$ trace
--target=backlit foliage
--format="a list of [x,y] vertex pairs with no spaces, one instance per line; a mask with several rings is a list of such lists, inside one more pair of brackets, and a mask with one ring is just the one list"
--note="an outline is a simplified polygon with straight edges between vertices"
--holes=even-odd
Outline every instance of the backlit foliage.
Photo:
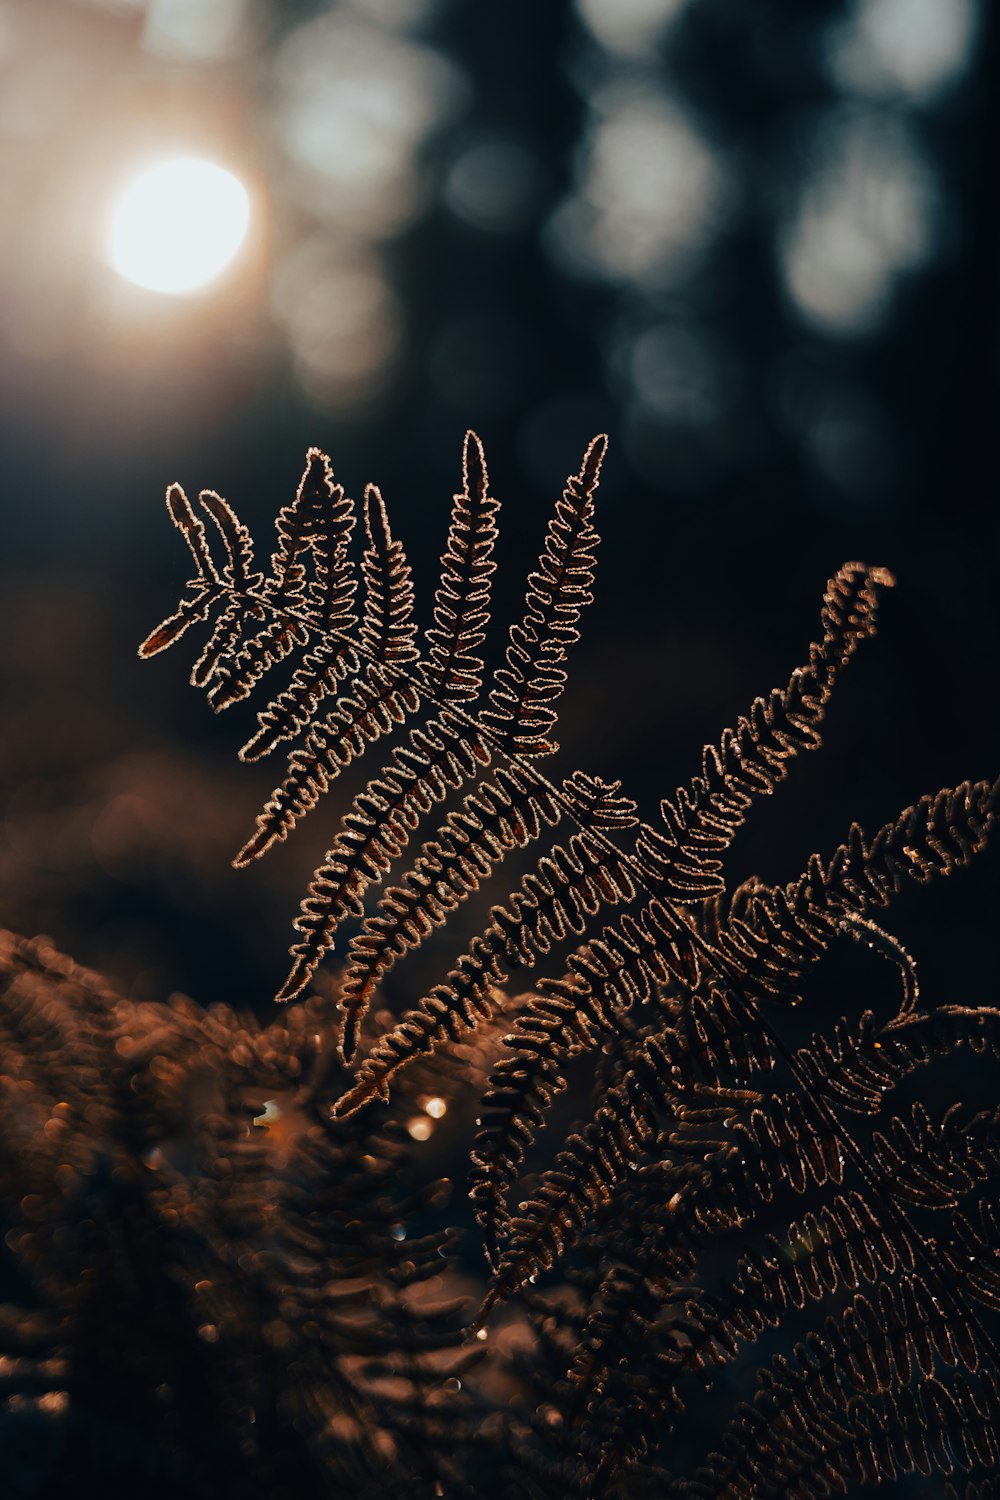
[[[857,827],[785,885],[726,881],[725,857],[749,810],[815,748],[837,680],[874,629],[887,571],[849,562],[827,582],[814,641],[784,684],[755,700],[648,821],[622,788],[584,771],[548,775],[560,697],[596,569],[595,499],[606,442],[595,438],[556,504],[499,666],[484,668],[498,513],[480,440],[467,433],[430,625],[418,641],[411,573],[378,489],[365,489],[360,566],[352,553],[356,516],[325,455],[311,449],[295,498],[280,511],[269,572],[257,570],[250,534],[219,495],[168,490],[167,507],[196,564],[181,605],[140,648],[151,657],[200,623],[211,631],[191,676],[220,710],[260,692],[263,678],[287,665],[241,756],[256,760],[290,741],[286,770],[235,862],[242,866],[288,836],[354,762],[374,753],[379,767],[351,796],[301,908],[282,1000],[296,1000],[266,1027],[219,1010],[129,1005],[43,948],[10,939],[3,958],[5,1240],[32,1293],[2,1321],[13,1411],[58,1423],[68,1449],[122,1416],[105,1392],[126,1388],[133,1431],[157,1431],[182,1483],[210,1493],[314,1494],[576,1497],[815,1497],[928,1476],[924,1493],[987,1500],[999,1465],[1000,1113],[956,1100],[954,1058],[1000,1056],[1000,1011],[962,999],[922,997],[912,956],[881,923],[902,888],[960,870],[982,849],[996,816],[997,783],[968,782],[923,798],[871,835]],[[490,1274],[478,1307],[455,1298],[440,1184],[422,1184],[408,1151],[475,1100],[470,1192]],[[886,1015],[851,993],[835,1027],[785,1041],[817,967],[848,949],[894,981]],[[482,891],[492,903],[479,930],[445,975],[396,1020],[379,1008],[383,978],[418,947],[432,955],[459,906]],[[589,1055],[591,1110],[537,1172],[541,1128]],[[341,969],[331,984],[318,969],[340,933]],[[437,1302],[420,1290],[442,1275]]]

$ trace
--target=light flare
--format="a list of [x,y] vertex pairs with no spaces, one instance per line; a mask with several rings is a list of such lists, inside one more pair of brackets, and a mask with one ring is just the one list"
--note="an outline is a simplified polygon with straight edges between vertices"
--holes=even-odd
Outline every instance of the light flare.
[[112,266],[121,276],[144,288],[166,294],[183,294],[197,291],[216,278],[233,259],[244,240],[249,225],[250,203],[246,188],[231,172],[209,161],[188,157],[164,160],[146,168],[123,185],[114,204],[108,228],[108,256]]

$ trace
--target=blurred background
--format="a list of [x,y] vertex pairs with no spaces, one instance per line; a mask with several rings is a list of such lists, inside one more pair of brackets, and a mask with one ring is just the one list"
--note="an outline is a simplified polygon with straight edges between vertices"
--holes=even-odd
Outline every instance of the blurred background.
[[[791,879],[812,849],[830,851],[855,817],[872,830],[925,792],[999,770],[996,468],[999,14],[982,0],[509,0],[502,5],[415,0],[8,0],[0,6],[0,432],[4,547],[0,596],[0,924],[43,933],[141,999],[182,991],[262,1009],[284,973],[290,918],[355,784],[347,783],[289,842],[247,873],[229,866],[284,764],[238,765],[254,712],[237,709],[217,720],[187,684],[188,647],[141,666],[134,648],[178,597],[188,557],[163,513],[165,484],[218,488],[251,524],[266,557],[275,509],[292,497],[308,444],[322,445],[351,494],[377,480],[412,559],[426,623],[466,425],[483,435],[505,523],[494,646],[499,650],[555,496],[595,431],[612,435],[602,488],[599,598],[587,621],[563,715],[561,766],[621,777],[646,810],[698,769],[701,745],[806,657],[826,577],[854,556],[896,571],[878,642],[863,649],[832,707],[825,752],[802,763],[771,805],[756,811],[732,859],[732,873]],[[906,895],[893,922],[923,965],[925,994],[941,1002],[996,999],[991,935],[1000,866],[996,852],[960,882]],[[128,242],[129,191],[151,166],[178,158],[211,161],[243,184],[247,230],[229,262],[193,291],[157,290],[165,247],[226,257],[240,224],[214,228],[193,198],[150,197]],[[422,958],[442,978],[461,931]],[[390,1003],[415,998],[405,965]]]

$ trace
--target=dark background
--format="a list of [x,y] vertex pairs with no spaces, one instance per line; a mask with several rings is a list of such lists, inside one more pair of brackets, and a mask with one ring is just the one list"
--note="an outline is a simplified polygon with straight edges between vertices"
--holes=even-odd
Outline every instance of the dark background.
[[[178,991],[262,1008],[283,974],[289,919],[354,785],[334,794],[295,838],[248,873],[228,866],[282,768],[236,763],[254,713],[213,716],[187,684],[188,647],[143,666],[134,647],[177,598],[187,558],[161,507],[166,482],[219,488],[253,526],[266,557],[273,511],[291,497],[308,443],[321,444],[352,494],[376,479],[411,554],[426,622],[466,425],[483,435],[505,526],[494,647],[499,647],[555,495],[594,431],[608,430],[598,601],[588,619],[563,717],[561,766],[620,776],[646,810],[698,769],[701,745],[806,656],[825,578],[850,557],[887,565],[898,575],[879,637],[853,665],[831,710],[827,743],[751,821],[731,860],[732,873],[791,878],[811,850],[831,851],[855,818],[872,830],[922,793],[998,770],[995,418],[997,394],[997,9],[975,0],[505,0],[504,5],[409,0],[297,3],[15,0],[0,11],[0,369],[4,537],[0,630],[5,732],[0,759],[0,921],[53,939],[142,999]],[[179,299],[128,286],[105,263],[102,234],[117,183],[137,159],[179,151],[224,163],[250,187],[254,213],[247,244],[229,272],[201,294]],[[927,999],[992,1000],[996,853],[958,882],[908,894],[891,921],[921,962]],[[414,1000],[405,966],[390,1001]]]

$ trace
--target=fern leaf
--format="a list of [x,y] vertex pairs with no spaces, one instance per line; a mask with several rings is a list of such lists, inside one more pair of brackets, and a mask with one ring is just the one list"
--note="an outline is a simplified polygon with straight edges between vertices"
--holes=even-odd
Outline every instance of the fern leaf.
[[313,447],[307,450],[306,464],[293,501],[280,509],[276,518],[276,548],[272,556],[272,572],[266,585],[267,597],[273,602],[304,604],[308,602],[305,560],[318,529],[321,509],[333,501],[336,489],[329,458],[318,448]]
[[524,876],[518,890],[510,897],[509,908],[502,905],[493,908],[493,920],[488,931],[491,940],[503,946],[510,959],[530,967],[555,946],[585,935],[596,913],[605,906],[629,902],[637,895],[627,860],[614,861],[587,831],[571,835],[567,850],[558,845],[540,860],[535,871]]
[[224,595],[224,583],[217,570],[208,545],[204,524],[194,511],[182,487],[178,484],[171,484],[166,491],[166,504],[168,515],[188,546],[195,564],[196,577],[187,585],[195,597],[182,600],[178,610],[155,627],[141,644],[138,651],[140,658],[147,659],[170,647],[194,624],[205,620],[214,604]]
[[241,592],[257,589],[262,581],[262,574],[253,570],[254,552],[252,539],[247,528],[239,519],[226,500],[213,490],[202,490],[199,494],[199,503],[216,525],[226,551],[227,561],[224,570],[224,577],[233,588]]
[[355,677],[362,669],[358,657],[351,647],[327,639],[305,657],[293,675],[290,685],[258,714],[259,730],[240,748],[239,757],[243,762],[251,762],[267,756],[282,742],[296,737],[313,719],[319,704],[336,690],[346,677]]
[[[400,683],[393,674],[372,664],[352,685],[353,695],[341,697],[323,723],[312,725],[301,748],[294,750],[289,759],[287,774],[257,818],[257,830],[233,861],[238,868],[247,864],[278,842],[283,841],[347,767],[377,740],[405,722],[420,706],[420,694],[412,685]],[[341,658],[337,657],[326,668],[333,674]]]
[[192,685],[201,688],[205,687],[210,683],[220,664],[236,651],[246,619],[253,618],[252,607],[248,608],[241,599],[231,599],[219,615],[213,632],[192,668],[190,679]]
[[[644,1042],[628,1075],[608,1093],[590,1126],[570,1140],[511,1230],[510,1246],[500,1257],[489,1307],[553,1261],[577,1235],[597,1206],[607,1201],[626,1168],[653,1139],[665,1118],[681,1121],[668,1137],[672,1157],[690,1151],[705,1170],[673,1195],[669,1231],[675,1244],[687,1224],[702,1222],[706,1203],[713,1214],[723,1210],[734,1172],[741,1184],[734,1201],[748,1205],[747,1183],[764,1201],[771,1196],[771,1182],[783,1180],[801,1194],[809,1183],[841,1182],[841,1153],[811,1101],[824,1098],[871,1114],[881,1109],[887,1093],[930,1053],[947,1055],[962,1044],[981,1050],[987,1040],[1000,1053],[1000,1012],[953,1007],[939,1013],[904,1015],[878,1033],[868,1013],[855,1039],[839,1027],[835,1049],[818,1039],[801,1054],[810,1094],[778,1096],[726,1112],[723,1145],[711,1149],[701,1133],[699,1112],[685,1108],[676,1086],[690,1086],[690,1043],[673,1027]],[[904,1203],[941,1206],[975,1185],[962,1162],[989,1161],[1000,1147],[994,1115],[984,1112],[963,1124],[952,1110],[938,1130],[916,1109],[910,1127],[894,1122],[892,1143],[876,1131],[874,1163],[882,1171],[883,1191]],[[501,1193],[524,1158],[515,1146],[509,1167],[496,1147],[481,1151],[477,1183],[493,1241],[506,1226]],[[692,1029],[707,1043],[706,1022],[719,1019],[715,1006]],[[970,1133],[976,1140],[975,1151],[966,1143]]]
[[198,579],[208,585],[218,584],[222,582],[211,555],[203,522],[195,513],[182,487],[175,483],[168,487],[166,494],[166,506],[172,522],[180,531],[192,555]]
[[656,893],[681,903],[703,899],[723,889],[720,857],[728,847],[756,796],[770,794],[787,775],[791,758],[821,746],[819,729],[839,673],[852,657],[860,642],[874,633],[878,606],[877,587],[892,585],[892,576],[882,569],[849,562],[827,583],[821,615],[822,639],[810,646],[808,664],[795,670],[786,686],[756,700],[732,730],[726,730],[717,746],[705,746],[700,775],[660,805],[665,832],[644,828],[637,843],[637,854],[657,881]]
[[502,1058],[491,1075],[481,1103],[481,1120],[471,1158],[472,1168],[470,1191],[490,1264],[496,1268],[501,1240],[507,1234],[508,1218],[504,1201],[509,1187],[517,1179],[527,1152],[555,1097],[567,1087],[559,1064],[594,1046],[601,1036],[611,1033],[611,1015],[599,1006],[592,989],[574,976],[567,980],[541,980],[538,989],[506,1040],[508,1055]]
[[[636,917],[628,916],[591,943],[582,957],[573,960],[572,979],[577,997],[600,988],[620,1007],[648,999],[661,984],[697,979],[697,959],[663,899],[689,901],[721,892],[720,860],[705,855],[721,853],[730,841],[754,795],[770,791],[786,773],[788,756],[819,744],[818,728],[837,676],[863,639],[874,631],[878,586],[893,582],[886,571],[849,563],[827,584],[821,616],[822,638],[810,648],[808,665],[795,671],[787,687],[757,701],[735,730],[726,732],[719,747],[706,748],[701,777],[660,806],[669,837],[643,827],[635,851],[650,875],[657,895]],[[567,1042],[561,1027],[547,1028],[545,1049],[510,1065],[512,1073],[521,1075],[526,1115],[514,1109],[502,1125],[494,1118],[491,1138],[478,1155],[473,1191],[478,1198],[487,1234],[494,1237],[503,1218],[497,1195],[509,1181],[533,1135],[531,1073],[540,1069],[540,1085],[548,1100],[561,1077],[556,1054]],[[498,1162],[506,1163],[498,1179]]]
[[[176,485],[166,502],[196,564],[178,610],[148,636],[141,654],[160,652],[201,620],[211,635],[191,674],[218,709],[251,695],[269,668],[289,657],[288,686],[260,711],[246,760],[302,734],[238,864],[285,838],[347,766],[377,745],[381,767],[354,798],[296,920],[291,970],[278,998],[300,994],[345,920],[360,921],[341,983],[322,1011],[297,1007],[295,1067],[310,1077],[298,1103],[327,1117],[340,1070],[332,1017],[342,1015],[341,1059],[353,1058],[362,1021],[385,974],[489,882],[508,853],[545,838],[444,978],[375,1043],[331,1111],[341,1121],[406,1076],[397,1104],[430,1099],[440,1069],[474,1054],[474,1072],[488,1080],[473,1151],[472,1198],[492,1269],[484,1313],[520,1294],[537,1344],[526,1406],[510,1418],[512,1494],[749,1498],[764,1493],[800,1500],[911,1474],[995,1473],[999,1457],[997,1368],[990,1318],[1000,1307],[1000,1109],[926,1108],[913,1100],[916,1070],[936,1061],[946,1084],[957,1074],[957,1050],[1000,1059],[1000,1010],[962,1006],[921,1008],[912,955],[873,919],[904,886],[965,867],[993,828],[1000,783],[970,782],[922,799],[869,839],[855,826],[829,859],[813,855],[799,879],[772,888],[753,879],[728,895],[724,858],[755,801],[779,787],[797,756],[815,748],[840,674],[873,629],[886,571],[851,562],[827,583],[817,638],[789,682],[756,699],[646,826],[619,787],[577,772],[561,782],[544,777],[537,758],[555,751],[557,711],[595,571],[594,499],[607,440],[596,438],[557,503],[484,707],[480,702],[498,515],[478,437],[468,432],[424,657],[416,652],[411,573],[377,488],[365,487],[362,609],[350,556],[355,512],[320,450],[311,449],[294,500],[280,511],[269,577],[255,571],[251,536],[222,497],[203,490],[199,517]],[[896,1014],[882,1025],[867,1011],[790,1050],[771,1019],[804,998],[806,972],[843,938],[866,945],[901,976]],[[688,1398],[686,1386],[808,1326],[805,1342],[761,1372],[758,1399],[743,1408],[692,1481],[657,1468]],[[594,1110],[528,1188],[519,1187],[531,1146],[566,1084],[567,1060],[595,1051]],[[13,1009],[2,1026],[32,1069],[46,1071],[52,1018]],[[548,967],[502,1042],[494,1017],[513,971]],[[417,1382],[396,1437],[430,1433]],[[525,1285],[571,1251],[554,1300]],[[424,1352],[417,1313],[395,1329],[407,1360]],[[398,1255],[420,1248],[413,1279],[432,1274],[432,1247],[418,1235]],[[330,1142],[363,1141],[365,1122],[328,1132]],[[214,1014],[203,1036],[222,1050],[230,1033]],[[451,794],[428,843],[417,831]],[[379,1378],[411,1378],[373,1355]],[[969,1484],[964,1500],[988,1500],[993,1487]],[[747,1225],[762,1223],[760,1248],[747,1248]],[[367,917],[371,886],[389,886]],[[402,746],[378,743],[405,724]],[[552,843],[567,817],[577,828]]]
[[307,645],[309,640],[308,626],[296,615],[281,613],[266,622],[256,635],[246,638],[239,650],[218,660],[213,670],[209,701],[215,712],[221,712],[248,698],[262,677],[299,647]]
[[[343,1053],[346,1062],[353,1058],[359,1027],[375,988],[403,955],[418,945],[489,878],[508,853],[538,838],[544,827],[557,827],[563,810],[547,787],[516,768],[498,771],[493,778],[464,799],[462,809],[449,813],[436,839],[429,841],[412,869],[381,900],[378,912],[365,920],[361,933],[352,941],[342,998],[345,1014]],[[566,805],[582,827],[621,828],[635,824],[635,803],[619,796],[620,782],[610,784],[577,771],[563,786]],[[622,900],[622,886],[631,882],[623,866],[612,862],[614,873],[603,880],[579,867],[573,870],[581,888],[570,890],[571,881],[556,869],[553,876],[576,912],[584,901],[592,915],[602,894],[609,902]],[[542,903],[536,910],[517,894],[512,897],[524,911],[525,941],[534,956],[543,951],[532,927],[532,911],[539,929],[552,915]],[[571,923],[562,909],[553,914],[563,933],[584,930],[576,919]],[[596,846],[587,853],[590,867],[608,863],[608,855]],[[504,935],[491,927],[484,940],[488,943],[505,942]]]
[[410,732],[410,746],[395,749],[390,765],[356,797],[338,838],[315,875],[294,926],[303,935],[292,947],[294,966],[276,998],[286,1000],[299,993],[331,946],[337,927],[346,916],[361,916],[361,898],[373,880],[381,879],[406,847],[422,816],[454,789],[476,776],[491,760],[484,741],[468,738],[464,729],[444,716]]
[[308,484],[304,480],[302,503],[308,516],[308,544],[314,575],[306,592],[308,618],[317,629],[332,639],[332,644],[343,644],[357,622],[354,604],[357,587],[354,565],[348,553],[356,522],[354,503],[334,480],[328,458],[318,454],[321,463],[313,461],[306,473],[312,477]]
[[364,605],[360,633],[362,647],[368,659],[381,663],[400,664],[414,661],[418,654],[414,641],[416,626],[411,620],[414,604],[414,591],[409,567],[401,543],[393,538],[381,493],[375,485],[369,484],[365,491],[365,527],[369,545],[364,554],[362,566],[365,588]]
[[795,1348],[794,1362],[778,1357],[760,1375],[761,1389],[752,1406],[744,1405],[724,1436],[722,1452],[711,1455],[695,1492],[738,1500],[780,1484],[783,1495],[809,1500],[856,1483],[885,1483],[913,1473],[972,1471],[981,1464],[995,1467],[999,1451],[996,1436],[999,1391],[993,1372],[977,1368],[933,1374],[928,1354],[942,1336],[946,1319],[915,1278],[904,1278],[896,1292],[880,1286],[876,1306],[860,1295],[838,1321],[828,1324],[825,1338],[814,1337]]
[[720,936],[717,955],[729,972],[751,991],[778,995],[795,989],[804,968],[822,954],[841,925],[884,905],[911,879],[920,884],[966,866],[984,846],[995,819],[998,784],[980,780],[926,796],[880,829],[869,844],[857,824],[827,863],[814,856],[800,879],[775,891],[761,891],[750,904],[745,916],[734,919]]
[[424,680],[428,694],[438,702],[461,702],[477,698],[481,689],[483,662],[475,653],[485,640],[492,576],[495,570],[492,554],[497,534],[496,515],[500,504],[489,495],[489,483],[484,452],[477,434],[468,431],[463,444],[463,489],[455,495],[446,548],[441,561],[441,578],[435,595],[434,625],[425,632],[430,656],[424,667]]
[[[568,850],[557,845],[528,873],[510,899],[510,909],[500,904],[492,908],[490,925],[458,963],[445,984],[404,1017],[395,1031],[384,1036],[366,1059],[351,1097],[356,1109],[367,1087],[370,1098],[384,1093],[388,1075],[407,1064],[404,1034],[414,1046],[413,1056],[423,1055],[491,1013],[479,1003],[508,978],[504,963],[530,966],[571,936],[581,936],[602,905],[631,901],[636,893],[627,862],[615,861],[585,831],[571,836]],[[554,803],[528,799],[534,811],[533,828],[509,827],[509,808],[491,849],[483,844],[481,819],[473,820],[474,835],[457,861],[443,864],[437,877],[424,869],[415,883],[380,928],[373,946],[359,941],[357,952],[365,961],[356,962],[345,986],[343,1002],[350,1021],[352,1009],[364,1008],[381,966],[388,967],[386,941],[400,954],[418,938],[423,924],[442,922],[447,914],[509,848],[537,835],[539,806],[550,823],[558,821],[559,809]],[[625,821],[634,805],[616,800],[616,816]]]
[[[477,1216],[492,1246],[508,1224],[503,1200],[543,1119],[540,1113],[565,1086],[562,1063],[613,1030],[626,1009],[655,999],[663,987],[680,981],[687,993],[681,1028],[698,1039],[694,1052],[706,1076],[718,1079],[718,1059],[725,1054],[737,1070],[772,1066],[771,1050],[765,1035],[735,994],[712,987],[707,1001],[699,996],[684,954],[675,947],[676,928],[665,905],[654,899],[635,917],[626,915],[571,957],[569,971],[563,979],[541,981],[538,996],[525,1008],[508,1043],[513,1055],[503,1060],[491,1078],[474,1155],[472,1195],[477,1204]],[[670,1064],[690,1082],[695,1081],[682,1037]]]
[[[531,1276],[552,1266],[565,1247],[576,1239],[597,1206],[607,1202],[629,1167],[656,1138],[664,1120],[684,1115],[674,1081],[676,1044],[669,1030],[644,1041],[627,1075],[605,1096],[593,1120],[581,1133],[572,1135],[518,1217],[510,1222],[510,1242],[499,1263],[485,1307],[505,1299]],[[687,1192],[677,1192],[671,1202],[672,1222],[697,1224],[720,1215],[740,1224],[756,1202],[770,1199],[775,1181],[786,1181],[794,1192],[804,1193],[808,1181],[841,1183],[843,1170],[835,1143],[826,1140],[821,1121],[795,1096],[777,1096],[753,1104],[737,1145],[729,1138],[712,1150],[700,1136],[692,1147],[696,1165]],[[670,1137],[671,1153],[684,1155],[684,1134],[676,1131]]]
[[183,636],[191,626],[207,620],[212,608],[223,596],[223,590],[203,588],[191,598],[182,600],[177,611],[164,619],[151,631],[138,648],[138,654],[141,659],[148,659],[167,649]]
[[[502,1299],[537,1270],[550,1266],[612,1190],[668,1117],[682,1121],[668,1139],[673,1155],[686,1151],[684,1120],[697,1122],[676,1089],[699,1086],[692,1062],[718,1087],[720,1059],[750,1019],[747,1009],[730,999],[730,1009],[710,1004],[643,1042],[629,1074],[606,1095],[593,1121],[582,1134],[572,1137],[519,1220],[514,1222],[510,1246],[502,1257],[492,1300]],[[1000,1012],[952,1007],[935,1013],[904,1015],[879,1031],[867,1012],[856,1036],[838,1026],[833,1047],[820,1037],[798,1059],[810,1093],[779,1096],[756,1104],[744,1115],[731,1109],[725,1121],[727,1150],[735,1149],[741,1174],[751,1173],[761,1196],[769,1196],[768,1181],[784,1180],[798,1193],[809,1183],[841,1182],[840,1148],[813,1107],[814,1099],[868,1114],[881,1110],[887,1093],[930,1054],[945,1056],[964,1044],[981,1051],[987,1043],[1000,1054]],[[946,1204],[975,1183],[962,1173],[962,1159],[988,1160],[996,1127],[992,1115],[982,1113],[963,1126],[951,1112],[942,1131],[933,1129],[918,1111],[909,1129],[896,1122],[892,1144],[876,1131],[874,1162],[883,1169],[886,1191],[902,1202]],[[502,1195],[520,1168],[529,1135],[521,1124],[521,1140],[508,1128],[482,1132],[473,1189],[493,1243],[508,1229]],[[702,1190],[693,1180],[672,1202],[671,1233],[677,1238],[685,1213],[701,1214]],[[697,1161],[708,1163],[712,1156],[696,1129],[691,1148]],[[756,1046],[753,1062],[768,1067],[771,1059]],[[978,1147],[972,1154],[964,1139],[972,1131]],[[537,1054],[553,1067],[542,1038]],[[719,1171],[734,1171],[721,1153]],[[743,1072],[746,1058],[729,1057]]]
[[480,782],[476,791],[464,797],[462,809],[449,813],[436,839],[425,844],[421,855],[400,885],[389,889],[381,901],[378,913],[366,919],[360,934],[352,941],[341,999],[344,1014],[343,1057],[349,1063],[356,1049],[359,1029],[375,987],[405,952],[417,945],[488,878],[507,853],[537,838],[544,826],[556,827],[562,812],[552,796],[516,771],[500,769],[489,783]]
[[[665,1351],[671,1370],[659,1394],[661,1402],[686,1373],[702,1374],[737,1359],[741,1348],[811,1301],[822,1301],[843,1288],[856,1293],[865,1285],[875,1287],[882,1277],[915,1273],[913,1257],[886,1232],[858,1193],[835,1196],[831,1204],[791,1225],[784,1237],[766,1236],[761,1250],[752,1249],[740,1257],[735,1275],[715,1294],[688,1285],[683,1314],[671,1323]],[[677,1220],[673,1209],[649,1223],[636,1224],[626,1207],[624,1221],[617,1217],[608,1247],[610,1265],[592,1302],[568,1379],[579,1388],[592,1390],[611,1377],[615,1365],[663,1319],[662,1294],[643,1295],[643,1288],[659,1288],[689,1274],[697,1262],[702,1237]],[[952,1365],[959,1355],[950,1341],[944,1357]]]
[[594,510],[594,498],[608,441],[602,435],[590,443],[578,473],[569,478],[549,525],[536,571],[529,575],[524,618],[511,627],[505,665],[498,669],[482,721],[498,736],[502,748],[526,757],[553,753],[559,746],[549,738],[557,718],[554,704],[565,688],[567,653],[579,636],[578,624],[583,608],[592,601],[596,549],[599,538],[591,523]]
[[476,938],[463,962],[469,967],[459,967],[450,973],[447,984],[440,985],[413,1010],[406,1013],[395,1028],[382,1036],[359,1070],[354,1087],[337,1100],[332,1109],[333,1118],[346,1119],[375,1099],[388,1099],[389,1080],[396,1071],[431,1053],[448,1040],[457,1041],[467,1032],[492,1018],[501,995],[500,988],[508,977],[497,951],[481,938]]
[[[665,1119],[677,1122],[667,1137],[673,1160],[690,1153],[696,1163],[710,1164],[717,1150],[719,1178],[706,1201],[704,1184],[694,1177],[671,1201],[670,1231],[674,1244],[692,1213],[699,1218],[704,1201],[719,1208],[718,1183],[737,1171],[766,1200],[772,1181],[783,1180],[801,1194],[809,1183],[841,1182],[840,1148],[811,1101],[824,1098],[871,1114],[882,1107],[885,1097],[926,1056],[929,1044],[942,1056],[964,1044],[981,1047],[986,1036],[1000,1046],[996,1012],[980,1010],[907,1017],[877,1032],[868,1013],[856,1038],[840,1029],[834,1050],[818,1039],[801,1054],[810,1094],[763,1097],[737,1095],[720,1111],[691,1110],[677,1090],[695,1088],[699,1098],[707,1097],[696,1072],[704,1071],[717,1092],[722,1058],[748,1013],[737,1005],[723,1025],[724,1007],[712,1002],[644,1041],[627,1076],[606,1095],[590,1127],[571,1139],[516,1225],[510,1248],[504,1255],[495,1298],[554,1260],[600,1202],[606,1202],[625,1169],[656,1135]],[[951,1112],[942,1133],[925,1124],[918,1130],[892,1127],[906,1154],[877,1138],[875,1162],[883,1167],[886,1190],[903,1201],[940,1202],[973,1183],[962,1174],[961,1162],[970,1155],[964,1133],[975,1133],[979,1160],[986,1154],[982,1140],[993,1140],[993,1116],[981,1115],[962,1127]],[[521,1140],[501,1122],[501,1128],[482,1131],[474,1190],[494,1240],[506,1226],[501,1195],[521,1165],[527,1129],[521,1128]],[[702,1132],[705,1118],[723,1121],[723,1145],[713,1148]],[[730,1054],[726,1071],[744,1071],[748,1058]],[[771,1059],[758,1050],[752,1061],[767,1068]],[[542,1037],[537,1050],[551,1068]],[[741,1188],[740,1202],[751,1201]]]
[[[332,562],[322,566],[328,598],[322,605],[315,594],[311,613],[320,627],[337,632],[337,639],[324,641],[296,672],[289,688],[259,714],[260,730],[240,751],[240,759],[253,760],[268,754],[282,740],[294,737],[314,716],[319,703],[348,676],[355,677],[362,670],[357,654],[340,639],[356,621],[350,612],[355,586],[347,568],[346,549],[354,525],[353,512],[338,485],[334,494],[336,548],[331,548]],[[410,571],[399,543],[392,539],[380,493],[371,485],[366,488],[365,522],[370,545],[362,562],[367,591],[360,634],[361,647],[369,663],[392,665],[412,660],[417,654],[411,640],[416,627],[408,622],[414,602]],[[407,701],[415,712],[420,694],[384,674],[376,679],[396,698],[396,707]]]

